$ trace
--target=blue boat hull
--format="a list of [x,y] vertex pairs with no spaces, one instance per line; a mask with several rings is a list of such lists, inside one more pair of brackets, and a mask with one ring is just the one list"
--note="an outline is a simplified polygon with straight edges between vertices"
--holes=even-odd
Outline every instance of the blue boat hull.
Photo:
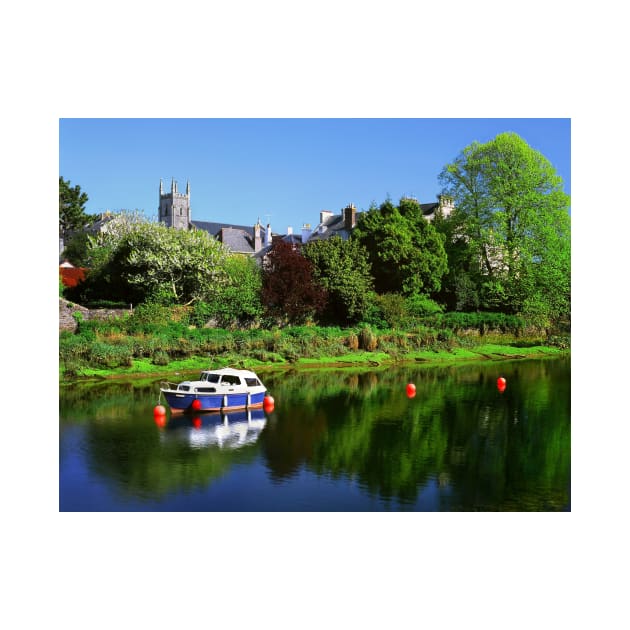
[[[266,392],[262,392],[254,394],[239,393],[229,394],[207,394],[193,393],[195,394],[162,391],[172,412],[182,412],[189,411],[193,412],[206,411],[216,411],[262,407]],[[193,408],[193,402],[196,400],[200,401],[201,406],[197,408]]]

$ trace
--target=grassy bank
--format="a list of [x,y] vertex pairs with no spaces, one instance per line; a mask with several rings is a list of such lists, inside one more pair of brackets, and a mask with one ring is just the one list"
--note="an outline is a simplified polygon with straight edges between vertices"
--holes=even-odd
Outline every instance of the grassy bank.
[[372,366],[412,361],[421,363],[516,358],[567,351],[570,345],[570,336],[549,336],[541,331],[529,330],[519,318],[492,313],[456,314],[427,319],[407,329],[380,329],[363,325],[353,328],[306,326],[264,329],[233,330],[199,327],[192,324],[185,309],[139,308],[134,313],[107,320],[79,320],[76,332],[61,332],[59,338],[60,376],[65,382],[80,378],[101,378],[142,375],[169,376],[212,367],[235,366],[260,370],[285,367]]
[[469,344],[465,347],[434,347],[403,352],[396,350],[388,352],[377,349],[373,351],[362,350],[348,351],[341,354],[297,357],[292,353],[289,359],[279,353],[270,353],[264,360],[238,352],[228,352],[215,356],[197,355],[172,360],[165,364],[157,364],[150,358],[138,358],[123,366],[109,367],[96,365],[92,366],[86,365],[69,373],[60,364],[60,378],[70,382],[79,379],[127,378],[152,376],[173,379],[182,374],[198,372],[203,369],[229,366],[254,370],[258,372],[281,369],[344,368],[365,368],[412,362],[425,365],[441,365],[455,362],[517,359],[566,354],[569,350],[537,343],[524,344],[521,340],[503,339],[501,343],[496,341]]

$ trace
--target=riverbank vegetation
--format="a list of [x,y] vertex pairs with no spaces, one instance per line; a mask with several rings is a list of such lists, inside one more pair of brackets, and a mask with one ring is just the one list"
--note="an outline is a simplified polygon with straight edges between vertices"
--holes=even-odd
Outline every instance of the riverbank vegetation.
[[[67,253],[88,270],[85,280],[75,287],[60,290],[60,295],[83,306],[133,304],[128,314],[106,321],[78,319],[77,331],[60,333],[60,372],[67,377],[115,371],[151,372],[182,365],[233,364],[253,366],[428,360],[432,356],[464,356],[527,355],[535,346],[563,350],[569,347],[570,315],[570,233],[569,200],[551,164],[515,134],[506,133],[485,144],[471,143],[440,175],[444,196],[452,199],[454,210],[428,222],[418,201],[405,197],[395,204],[389,199],[358,214],[356,224],[347,241],[335,236],[302,244],[277,238],[260,262],[234,254],[202,230],[177,230],[145,219],[138,213],[120,213],[109,220],[106,231],[70,238]],[[60,178],[60,235],[79,225],[87,195]]]
[[83,320],[79,314],[77,332],[61,332],[59,341],[61,375],[69,377],[104,376],[115,374],[163,374],[229,365],[255,368],[308,365],[374,365],[412,360],[429,361],[511,357],[516,358],[547,352],[557,352],[569,347],[568,335],[546,336],[543,331],[527,329],[522,318],[495,313],[439,314],[415,320],[414,325],[403,328],[381,327],[365,324],[347,328],[311,325],[270,328],[234,329],[199,327],[195,307],[168,307],[146,303],[119,318]]

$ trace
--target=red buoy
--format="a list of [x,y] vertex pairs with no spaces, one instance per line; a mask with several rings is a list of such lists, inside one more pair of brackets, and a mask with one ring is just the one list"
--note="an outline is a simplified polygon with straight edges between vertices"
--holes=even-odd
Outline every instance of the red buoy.
[[497,387],[500,392],[501,392],[505,391],[507,384],[506,379],[503,377],[499,377],[497,380]]
[[406,387],[406,391],[408,398],[411,398],[415,397],[416,393],[416,388],[415,384],[412,383],[408,383]]
[[270,395],[266,395],[263,400],[263,408],[266,412],[270,412],[273,411],[275,404],[274,398]]
[[166,415],[166,410],[164,406],[162,405],[156,405],[153,410],[154,416],[155,417],[161,417]]
[[202,406],[202,404],[200,400],[198,399],[194,399],[191,405],[192,409],[197,411],[201,410]]

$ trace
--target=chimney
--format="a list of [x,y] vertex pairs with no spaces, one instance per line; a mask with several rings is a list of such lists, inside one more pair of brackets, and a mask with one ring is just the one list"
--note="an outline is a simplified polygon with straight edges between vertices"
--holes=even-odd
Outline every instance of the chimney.
[[262,248],[261,235],[261,227],[259,222],[258,221],[254,227],[254,251],[257,252]]
[[303,244],[307,243],[312,233],[311,226],[310,224],[303,224],[302,229],[302,242]]
[[354,204],[350,204],[344,208],[342,212],[343,214],[344,226],[347,231],[351,231],[356,224],[356,209]]
[[287,229],[287,235],[291,235],[293,234],[293,230],[292,226],[288,226]]
[[272,233],[271,228],[269,223],[268,223],[266,228],[265,239],[265,246],[270,246],[272,243]]
[[332,216],[334,214],[330,211],[324,210],[320,212],[320,224],[322,224]]

